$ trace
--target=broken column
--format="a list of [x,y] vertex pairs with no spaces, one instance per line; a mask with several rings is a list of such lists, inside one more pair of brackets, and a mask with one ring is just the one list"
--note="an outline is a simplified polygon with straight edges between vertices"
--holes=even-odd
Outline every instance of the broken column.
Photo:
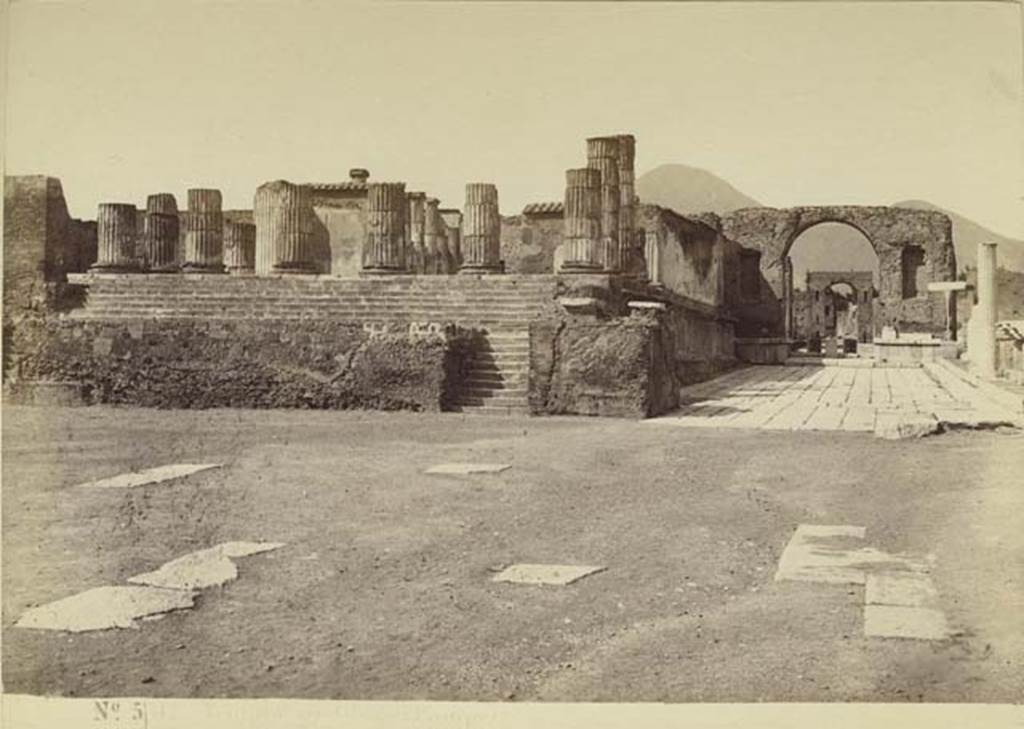
[[220,191],[215,189],[190,189],[187,194],[188,208],[186,219],[185,261],[183,269],[190,272],[211,273],[223,273],[223,227],[222,200]]
[[620,270],[631,271],[629,263],[634,254],[634,249],[645,243],[637,240],[636,225],[635,162],[635,137],[631,135],[618,135],[618,172],[620,196],[619,213],[619,246],[621,265]]
[[652,285],[661,285],[660,276],[660,236],[658,230],[647,230],[645,236],[645,258],[647,270],[647,278]]
[[180,229],[178,212],[175,198],[172,194],[162,193],[148,196],[143,236],[149,270],[157,272],[169,272],[178,270],[177,251]]
[[99,203],[97,219],[97,261],[89,269],[98,272],[125,272],[139,270],[138,262],[136,256],[136,220],[137,212],[134,205],[117,203]]
[[407,204],[404,183],[367,183],[367,232],[363,250],[362,267],[366,273],[401,273],[407,271],[406,256],[405,223]]
[[996,377],[996,335],[995,328],[997,316],[997,256],[995,243],[984,242],[979,244],[977,258],[977,303],[972,310],[968,341],[970,361],[982,377]]
[[425,221],[425,211],[426,195],[422,192],[411,192],[407,194],[408,204],[407,223],[408,237],[408,268],[415,273],[424,273],[426,256],[424,243]]
[[589,168],[571,169],[566,171],[566,188],[564,204],[564,252],[561,267],[562,272],[599,272],[602,265],[600,255],[601,193],[601,175],[599,170]]
[[501,272],[500,247],[500,219],[497,187],[488,183],[471,183],[466,185],[466,194],[461,245],[462,262],[460,272],[476,273]]
[[439,212],[439,200],[435,198],[427,198],[425,202],[424,221],[424,272],[428,274],[440,273],[443,266],[443,257],[440,238],[444,232],[444,223]]
[[255,270],[255,259],[256,227],[253,223],[241,222],[226,222],[224,226],[224,264],[230,274],[237,275],[253,274]]
[[600,191],[600,262],[605,272],[620,272],[623,267],[623,259],[619,236],[619,223],[621,196],[618,173],[619,169],[619,137],[599,137],[587,139],[588,167],[598,170],[601,174]]
[[308,187],[279,180],[261,185],[257,190],[254,201],[255,237],[254,249],[256,274],[284,273],[311,274],[318,270],[313,260],[310,242],[313,215],[311,191]]

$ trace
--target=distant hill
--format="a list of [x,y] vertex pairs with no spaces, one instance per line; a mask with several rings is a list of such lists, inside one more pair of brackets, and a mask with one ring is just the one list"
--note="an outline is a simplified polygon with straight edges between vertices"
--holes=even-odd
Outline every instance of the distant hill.
[[[642,201],[668,207],[681,213],[713,212],[723,214],[746,207],[759,207],[761,203],[737,189],[728,182],[705,170],[681,164],[664,164],[637,177],[637,193]],[[807,231],[792,252],[794,263],[794,279],[799,288],[805,270],[878,270],[876,258],[860,233],[845,225],[821,225]],[[958,270],[975,266],[977,246],[980,241],[995,241],[998,245],[999,265],[1011,270],[1024,271],[1024,242],[1001,236],[957,213],[945,210],[925,201],[912,200],[895,203],[892,206],[943,212],[951,218]]]
[[758,207],[762,204],[739,191],[730,184],[708,171],[681,164],[664,164],[639,176],[636,181],[637,193],[642,201],[670,208],[680,213],[714,212],[720,214],[747,207]]
[[1000,235],[957,213],[939,207],[926,201],[911,200],[895,203],[893,206],[942,212],[951,218],[953,227],[953,235],[958,269],[963,270],[968,267],[973,268],[976,263],[977,247],[980,242],[988,241],[998,243],[997,254],[1000,266],[1011,270],[1024,271],[1024,241],[1016,240]]

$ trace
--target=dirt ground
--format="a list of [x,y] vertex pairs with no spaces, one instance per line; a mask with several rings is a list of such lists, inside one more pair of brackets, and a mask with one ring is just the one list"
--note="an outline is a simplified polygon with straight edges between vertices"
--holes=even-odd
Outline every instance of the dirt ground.
[[[718,702],[798,701],[1017,702],[1024,693],[1024,528],[1024,438],[1019,433],[955,432],[916,441],[881,441],[868,434],[691,429],[603,419],[262,411],[166,411],[101,408],[8,408],[3,413],[3,679],[6,692],[79,696]],[[886,551],[934,556],[933,577],[949,620],[963,634],[938,642],[863,637],[863,587],[772,581],[780,553],[799,523],[864,525],[869,545]],[[97,586],[120,583],[180,555],[227,540],[284,541],[281,550],[238,560],[239,579],[201,594],[196,607],[132,629],[70,634],[12,627],[26,609]],[[601,564],[609,569],[566,587],[492,583],[494,572],[514,562]],[[75,484],[140,468],[179,462],[220,462],[226,466],[178,481],[132,489],[75,489]],[[446,461],[505,462],[513,466],[499,475],[425,476],[425,468]]]

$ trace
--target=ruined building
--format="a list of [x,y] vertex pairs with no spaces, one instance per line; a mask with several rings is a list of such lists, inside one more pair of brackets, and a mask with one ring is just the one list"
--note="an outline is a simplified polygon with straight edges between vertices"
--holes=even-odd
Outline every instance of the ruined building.
[[795,298],[788,252],[793,240],[809,227],[825,221],[849,222],[868,236],[881,260],[881,282],[865,325],[874,331],[896,322],[906,331],[943,332],[948,302],[924,284],[954,278],[950,220],[940,213],[879,207],[752,208],[725,215],[687,215],[638,200],[634,187],[636,142],[630,134],[588,138],[578,167],[565,171],[563,200],[532,203],[515,215],[502,214],[500,190],[490,182],[467,183],[461,207],[444,206],[427,191],[408,190],[403,182],[377,181],[361,168],[339,183],[272,181],[256,187],[251,210],[224,210],[218,189],[191,189],[182,202],[167,192],[149,196],[143,209],[131,203],[102,203],[94,223],[69,218],[58,180],[40,177],[9,178],[5,198],[5,336],[10,340],[5,379],[70,386],[94,401],[177,407],[249,406],[401,408],[405,409],[650,416],[676,406],[679,385],[709,377],[762,350],[794,339]]

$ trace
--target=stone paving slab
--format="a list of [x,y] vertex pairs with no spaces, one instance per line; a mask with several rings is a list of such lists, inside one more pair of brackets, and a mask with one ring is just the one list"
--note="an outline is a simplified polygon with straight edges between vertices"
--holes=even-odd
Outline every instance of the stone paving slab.
[[876,432],[882,437],[907,437],[926,431],[933,432],[937,423],[966,426],[998,420],[982,401],[964,399],[965,388],[952,384],[956,392],[946,389],[946,380],[934,377],[926,369],[893,367],[853,368],[825,364],[825,366],[779,365],[754,366],[681,389],[681,406],[677,411],[646,422],[668,425],[717,428],[749,428],[766,430]]
[[568,585],[584,577],[606,570],[604,566],[567,565],[547,564],[516,564],[510,566],[493,577],[493,581],[523,584],[546,585]]
[[479,463],[443,463],[428,468],[424,473],[431,474],[454,475],[467,475],[483,473],[498,473],[506,470],[510,468],[511,464]]
[[913,607],[937,607],[938,594],[929,575],[925,573],[912,571],[886,572],[868,575],[865,590],[865,604]]
[[868,604],[864,610],[864,633],[866,637],[904,638],[926,640],[942,640],[950,637],[952,633],[943,612],[932,608]]
[[16,623],[16,627],[25,628],[76,632],[137,627],[137,620],[173,611],[188,609],[194,606],[195,592],[134,585],[99,587],[28,610]]
[[220,468],[223,464],[172,464],[146,469],[141,471],[122,474],[107,478],[79,484],[78,487],[85,488],[130,488],[159,483],[188,476],[206,470]]

